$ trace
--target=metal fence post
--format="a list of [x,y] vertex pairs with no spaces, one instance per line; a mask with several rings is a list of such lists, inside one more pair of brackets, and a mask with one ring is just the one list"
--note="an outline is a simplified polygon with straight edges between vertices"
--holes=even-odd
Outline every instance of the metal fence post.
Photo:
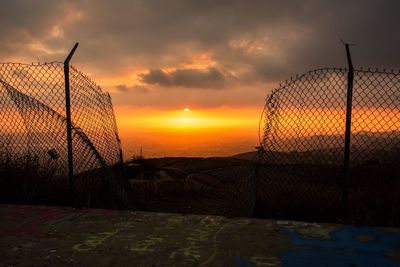
[[121,168],[120,166],[121,170],[122,172],[124,168],[123,155],[122,149],[119,149],[119,157]]
[[69,201],[71,206],[75,206],[74,199],[74,189],[73,168],[72,133],[71,113],[70,94],[69,71],[69,63],[77,48],[80,43],[76,43],[71,51],[68,55],[64,62],[64,67],[65,89],[66,111],[67,133],[67,138],[68,160],[68,173],[69,195]]
[[352,101],[353,87],[354,73],[352,61],[350,51],[349,44],[345,43],[346,52],[349,70],[348,68],[347,96],[346,109],[345,137],[344,152],[344,164],[342,184],[343,203],[344,207],[345,216],[347,216],[349,211],[348,205],[349,185],[349,172],[350,168],[349,164],[350,164],[351,129],[352,107]]

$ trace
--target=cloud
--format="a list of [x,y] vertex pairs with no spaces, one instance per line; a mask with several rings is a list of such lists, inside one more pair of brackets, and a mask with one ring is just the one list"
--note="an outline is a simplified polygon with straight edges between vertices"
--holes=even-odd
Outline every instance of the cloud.
[[125,84],[118,84],[120,85],[116,85],[115,88],[118,92],[122,93],[126,93],[134,91],[144,94],[142,93],[148,93],[150,89],[149,87],[138,85],[132,86],[128,86]]
[[[400,36],[396,34],[400,20],[397,12],[400,8],[400,2],[395,0],[377,1],[280,1],[252,0],[190,1],[174,0],[166,1],[144,0],[124,0],[116,1],[111,4],[107,0],[67,1],[30,1],[14,0],[0,2],[0,34],[7,37],[7,42],[1,42],[0,47],[3,55],[17,53],[33,57],[47,57],[48,61],[62,59],[62,53],[51,54],[50,51],[68,51],[75,41],[80,41],[81,45],[74,60],[106,74],[120,72],[133,66],[148,69],[161,69],[177,67],[183,62],[190,61],[194,54],[209,52],[218,63],[220,68],[226,70],[237,70],[246,66],[252,67],[261,61],[273,68],[278,62],[286,65],[286,75],[300,67],[305,69],[317,65],[343,64],[345,56],[338,38],[342,38],[356,44],[353,50],[359,64],[384,65],[398,66]],[[28,43],[40,42],[46,49],[38,54],[34,54]]]
[[[198,90],[185,90],[189,88],[225,88],[237,92],[234,96],[246,95],[246,103],[262,105],[259,92],[268,85],[276,84],[297,73],[301,74],[311,69],[324,67],[347,66],[345,51],[340,39],[356,44],[351,49],[355,67],[366,66],[400,69],[400,37],[398,33],[400,1],[394,0],[377,1],[359,0],[348,1],[286,0],[277,1],[267,0],[168,0],[121,0],[117,1],[97,0],[55,1],[14,0],[0,2],[0,33],[3,38],[0,44],[0,60],[10,59],[28,62],[63,60],[76,41],[81,42],[72,62],[85,72],[95,74],[97,81],[106,80],[109,84],[113,77],[120,78],[114,84],[126,84],[127,88],[121,87],[117,91],[127,99],[135,97],[138,92],[133,86],[144,86],[141,103],[157,103],[155,94],[166,86],[171,97],[183,97],[195,103],[194,95]],[[207,96],[213,103],[240,105],[240,100],[218,96],[216,92],[225,90],[208,90],[201,103],[206,103]],[[199,57],[204,54],[209,55],[209,62],[199,62]],[[139,79],[132,80],[133,75]]]
[[165,72],[159,69],[155,69],[151,70],[147,73],[143,73],[139,75],[141,77],[141,81],[148,84],[155,84],[168,87],[174,86],[178,87],[199,88],[220,88],[224,87],[225,81],[225,77],[220,71],[215,68],[209,68],[205,70],[197,69],[177,69],[173,71],[169,72]]
[[131,90],[132,89],[127,86],[128,85],[123,84],[119,84],[121,85],[116,85],[115,88],[117,91],[122,92],[127,92]]

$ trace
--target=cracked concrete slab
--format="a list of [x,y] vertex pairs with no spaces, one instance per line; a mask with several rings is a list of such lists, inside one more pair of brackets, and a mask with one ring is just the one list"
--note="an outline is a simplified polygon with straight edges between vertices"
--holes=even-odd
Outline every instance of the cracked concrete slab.
[[234,218],[200,215],[189,215],[93,209],[76,209],[61,207],[10,205],[2,204],[0,208],[0,266],[186,266],[354,266],[400,266],[400,228],[355,227],[348,225],[309,223],[304,222],[276,220],[266,220],[247,218]]

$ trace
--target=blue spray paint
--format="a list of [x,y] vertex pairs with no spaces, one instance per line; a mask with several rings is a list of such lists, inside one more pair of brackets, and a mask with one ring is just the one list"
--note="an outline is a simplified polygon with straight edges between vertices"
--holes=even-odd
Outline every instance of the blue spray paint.
[[234,259],[236,263],[240,266],[245,267],[256,267],[256,265],[249,261],[239,256],[235,256]]
[[[369,227],[349,227],[335,230],[330,235],[330,239],[326,240],[317,240],[305,239],[292,229],[282,228],[278,228],[278,231],[283,232],[289,235],[290,242],[301,250],[286,251],[280,254],[279,258],[283,266],[297,267],[322,266],[327,267],[346,266],[369,267],[383,266],[394,267],[399,267],[400,263],[386,257],[382,254],[392,251],[400,251],[400,233],[392,233],[386,232],[381,229]],[[361,235],[371,237],[371,241],[362,241],[356,239]]]

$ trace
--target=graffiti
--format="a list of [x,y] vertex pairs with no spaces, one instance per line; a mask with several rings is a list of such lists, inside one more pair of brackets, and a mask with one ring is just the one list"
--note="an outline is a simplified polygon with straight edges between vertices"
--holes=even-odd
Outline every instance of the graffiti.
[[196,229],[187,237],[186,241],[187,245],[184,247],[172,253],[169,258],[173,259],[179,256],[184,264],[189,264],[198,263],[201,258],[201,245],[207,245],[208,241],[213,235],[213,233],[217,230],[221,223],[222,219],[221,217],[213,217],[207,216],[199,222],[200,227]]
[[290,221],[282,220],[278,220],[277,219],[276,224],[281,225],[286,225],[299,226],[303,226],[307,227],[311,226],[321,228],[321,225],[320,225],[316,223],[311,223],[299,221]]
[[[58,245],[64,243],[61,238],[66,237],[67,253],[74,252],[74,256],[83,261],[90,258],[87,253],[112,250],[124,252],[121,261],[134,258],[137,266],[149,266],[153,263],[158,266],[236,266],[240,267],[309,266],[356,266],[361,267],[384,266],[400,266],[400,231],[368,227],[349,227],[337,229],[335,225],[322,225],[284,221],[266,221],[247,219],[227,219],[223,217],[205,216],[184,216],[148,214],[137,214],[126,216],[120,216],[100,210],[81,210],[41,207],[24,207],[2,206],[0,210],[0,231],[4,237],[19,229],[24,230],[24,236],[10,239],[10,250],[3,252],[5,257],[14,258],[17,252],[27,248],[19,245],[31,242],[31,237],[47,238],[45,242],[37,242],[38,250],[47,253],[50,244]],[[158,255],[153,260],[147,256]],[[113,215],[108,218],[103,215]],[[110,257],[105,252],[104,257]]]
[[134,228],[138,225],[136,223],[128,222],[124,222],[122,223],[117,223],[116,226],[121,228],[124,229]]
[[105,241],[109,239],[120,231],[120,229],[116,229],[116,230],[110,232],[106,232],[98,233],[84,241],[84,243],[78,244],[73,246],[73,249],[77,251],[89,251],[93,250],[104,243]]
[[365,267],[382,266],[399,266],[399,263],[385,256],[384,254],[391,251],[400,250],[400,233],[386,232],[384,230],[370,227],[350,227],[348,228],[341,228],[333,231],[330,235],[330,239],[324,240],[319,240],[305,239],[292,229],[283,228],[279,228],[278,231],[288,234],[291,243],[302,250],[286,251],[280,254],[279,257],[284,266],[299,266],[297,267],[323,265],[327,267],[334,266],[361,266]]
[[54,236],[55,234],[45,230],[45,226],[49,226],[58,222],[66,219],[72,215],[72,212],[67,210],[51,207],[45,207],[35,210],[30,209],[30,207],[24,206],[12,205],[2,217],[9,220],[15,220],[21,216],[25,216],[29,215],[30,219],[23,223],[18,225],[11,225],[13,227],[0,229],[0,235],[9,235],[20,236],[31,235],[39,238],[43,238],[49,236]]
[[[212,239],[213,245],[213,252],[209,258],[200,265],[206,265],[210,263],[215,257],[217,254],[218,246],[217,241],[217,237],[220,232],[230,224],[234,224],[235,222],[232,222],[224,224],[215,234],[214,234]],[[236,222],[238,224],[241,225],[243,224],[244,225],[248,224],[248,221],[244,221],[240,222]]]
[[255,256],[251,257],[250,261],[246,259],[239,256],[235,256],[234,259],[234,260],[239,266],[248,267],[264,267],[275,266],[279,266],[280,264],[279,260],[275,257],[257,256]]
[[[61,224],[66,221],[78,221],[82,222],[78,225],[74,224],[70,226],[77,232],[89,232],[92,228],[88,226],[82,226],[81,223],[90,224],[94,224],[98,222],[97,220],[92,221],[88,220],[94,216],[111,216],[116,212],[112,210],[101,210],[81,209],[75,210],[67,208],[47,207],[43,206],[37,207],[18,205],[2,205],[0,212],[0,218],[4,220],[18,221],[22,217],[30,218],[22,223],[17,223],[13,224],[8,227],[2,227],[0,230],[0,235],[26,236],[27,235],[34,236],[38,238],[43,238],[51,236],[54,237],[61,235],[56,231],[57,225]],[[82,216],[84,216],[85,220],[81,220]]]
[[[88,237],[87,240],[82,243],[74,245],[73,248],[74,250],[82,252],[83,251],[89,251],[93,250],[104,243],[106,241],[114,237],[119,233],[125,230],[134,228],[138,225],[136,224],[138,223],[126,221],[128,222],[123,222],[115,224],[117,228],[112,231],[108,232],[104,232],[98,233],[93,235],[93,234]],[[122,237],[119,238],[123,239],[128,239],[135,238],[137,234],[127,234]],[[91,224],[95,224],[99,222],[97,221],[80,221],[83,222],[89,223]],[[90,228],[85,228],[88,229]]]
[[140,254],[143,254],[150,253],[154,252],[154,247],[158,244],[162,243],[163,240],[169,236],[166,235],[148,235],[143,241],[136,243],[130,247],[130,250]]
[[280,265],[279,259],[275,257],[257,256],[253,256],[255,257],[251,257],[251,262],[255,263],[257,267],[272,266],[276,266]]
[[177,229],[181,227],[183,227],[182,226],[184,222],[184,218],[180,216],[178,217],[173,216],[175,217],[170,217],[167,221],[165,228],[175,230],[173,229]]

